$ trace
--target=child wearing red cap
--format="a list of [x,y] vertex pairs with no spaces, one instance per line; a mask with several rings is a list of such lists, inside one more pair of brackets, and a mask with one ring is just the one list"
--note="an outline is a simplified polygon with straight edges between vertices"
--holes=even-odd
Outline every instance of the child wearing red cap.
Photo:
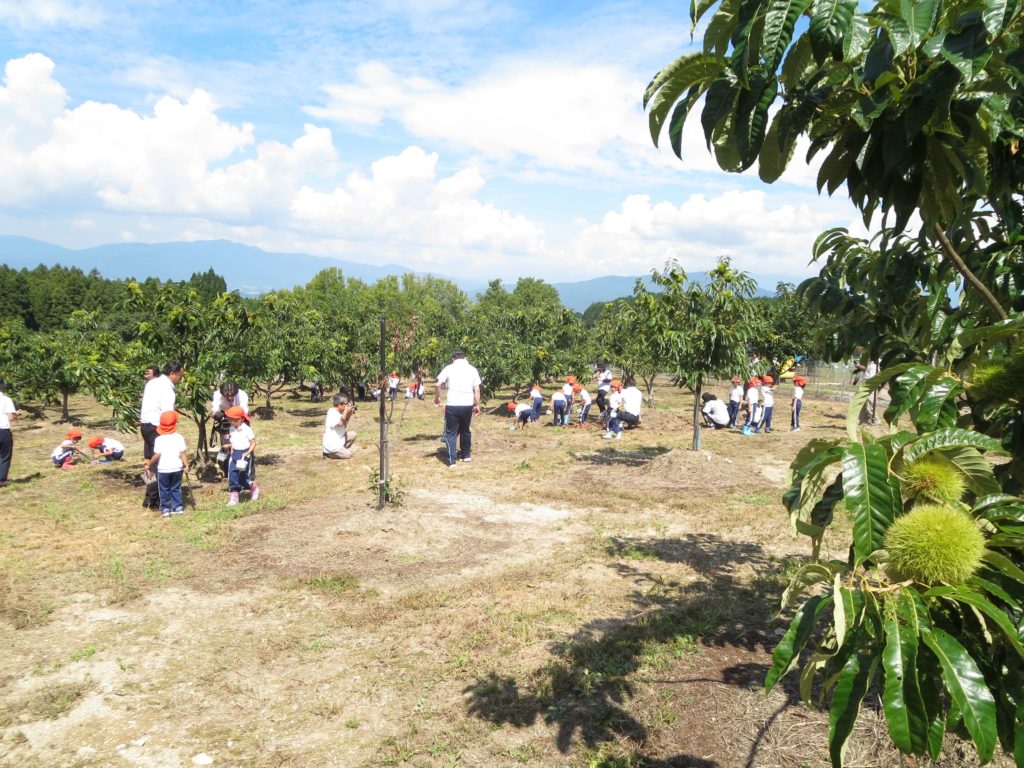
[[574,398],[574,386],[577,384],[575,376],[569,375],[565,377],[565,382],[562,386],[562,391],[565,402],[565,409],[562,421],[562,425],[568,425],[570,419]]
[[95,464],[104,463],[109,463],[122,460],[124,455],[124,446],[120,441],[102,436],[94,436],[88,440],[87,444],[91,451],[93,458],[91,463]]
[[759,433],[763,427],[765,434],[772,433],[772,420],[774,409],[774,399],[773,392],[774,378],[770,375],[766,375],[762,377],[762,384],[760,390],[763,412],[763,417],[754,429],[754,433]]
[[806,380],[803,376],[794,376],[793,381],[794,385],[793,395],[791,403],[791,432],[800,432],[800,415]]
[[400,378],[397,372],[392,371],[388,379],[388,397],[390,401],[395,401],[400,383]]
[[83,436],[82,432],[73,428],[68,431],[64,440],[51,452],[51,459],[55,467],[60,468],[68,468],[74,465],[75,454],[85,454],[76,447]]
[[521,429],[527,429],[529,424],[533,410],[532,403],[520,403],[510,402],[505,405],[510,413],[511,421],[509,428],[510,431],[514,431],[518,422]]
[[258,500],[261,491],[254,480],[255,469],[253,455],[256,443],[255,434],[248,422],[250,416],[241,408],[236,406],[226,410],[225,415],[230,421],[229,439],[231,451],[228,467],[229,497],[228,506],[238,505],[241,490],[249,490],[253,501]]
[[573,386],[573,394],[578,397],[581,405],[578,423],[581,426],[586,423],[592,403],[592,398],[588,392],[581,384],[577,383]]
[[153,455],[144,462],[147,470],[151,470],[156,465],[161,514],[164,519],[168,518],[173,514],[177,515],[184,514],[182,491],[182,478],[189,468],[187,448],[184,438],[176,429],[179,415],[176,411],[165,411],[160,415],[153,447]]
[[742,430],[742,435],[750,435],[754,429],[758,427],[761,418],[760,395],[761,378],[754,376],[749,380],[746,392],[746,422]]

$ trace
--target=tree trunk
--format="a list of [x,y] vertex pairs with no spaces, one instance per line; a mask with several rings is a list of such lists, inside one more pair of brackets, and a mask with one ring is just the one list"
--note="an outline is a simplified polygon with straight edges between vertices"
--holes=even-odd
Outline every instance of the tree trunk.
[[62,393],[62,421],[68,421],[70,420],[68,404],[69,400],[69,392],[65,390]]
[[694,428],[693,435],[692,450],[697,451],[701,450],[701,410],[700,406],[702,390],[702,382],[698,378],[694,391],[694,401],[693,412]]
[[648,407],[653,408],[653,392],[655,377],[653,376],[649,378],[643,376],[643,379],[647,393]]

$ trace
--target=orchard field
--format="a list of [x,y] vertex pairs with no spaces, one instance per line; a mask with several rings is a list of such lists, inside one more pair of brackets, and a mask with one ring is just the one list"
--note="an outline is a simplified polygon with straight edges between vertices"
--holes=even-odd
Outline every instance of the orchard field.
[[[509,432],[505,416],[485,413],[474,420],[474,461],[451,471],[439,459],[440,414],[429,401],[397,402],[392,423],[392,469],[403,503],[378,511],[368,482],[376,461],[376,405],[364,404],[355,419],[360,453],[349,463],[321,460],[319,441],[326,404],[283,397],[272,420],[255,419],[262,498],[229,509],[223,483],[195,484],[196,509],[168,522],[141,508],[140,439],[127,434],[125,463],[54,470],[46,457],[67,430],[56,409],[37,409],[16,423],[13,483],[0,494],[0,634],[0,764],[15,766],[369,766],[827,766],[827,715],[803,708],[792,683],[765,696],[762,683],[785,622],[774,615],[787,578],[809,555],[808,543],[793,536],[780,501],[790,460],[809,439],[842,437],[845,405],[809,400],[800,434],[787,431],[788,384],[779,390],[779,431],[755,437],[705,431],[703,452],[689,451],[691,396],[665,385],[657,389],[657,406],[621,441],[602,441],[598,429],[553,428],[544,422],[524,432]],[[872,695],[847,751],[847,766],[900,766]],[[75,396],[70,417],[87,435],[111,432],[107,409]],[[840,515],[824,539],[822,558],[847,556],[848,528]],[[948,737],[942,765],[975,765],[973,751]]]

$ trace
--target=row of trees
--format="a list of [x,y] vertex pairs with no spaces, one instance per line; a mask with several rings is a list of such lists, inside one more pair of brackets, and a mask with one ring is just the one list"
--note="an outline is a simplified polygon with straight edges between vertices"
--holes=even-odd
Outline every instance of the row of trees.
[[[630,299],[611,303],[591,329],[578,314],[563,306],[555,288],[537,279],[523,278],[509,291],[497,279],[473,302],[449,280],[411,275],[385,278],[373,284],[347,278],[338,269],[325,269],[304,286],[247,299],[225,290],[224,280],[211,270],[182,283],[116,281],[59,267],[17,271],[0,266],[0,281],[11,290],[0,292],[0,368],[21,400],[59,402],[67,419],[69,396],[86,391],[111,408],[124,429],[135,425],[141,368],[173,358],[187,362],[187,371],[179,390],[181,408],[205,432],[210,387],[227,375],[239,381],[269,409],[276,394],[314,380],[326,386],[352,389],[357,382],[376,382],[380,315],[388,319],[387,367],[404,373],[438,371],[454,348],[463,348],[482,374],[485,398],[502,389],[525,392],[532,383],[572,374],[585,379],[595,361],[605,360],[643,381],[652,397],[655,373],[668,372],[678,384],[699,388],[708,375],[744,371],[750,351],[762,352],[780,336],[769,321],[788,300],[789,291],[772,301],[758,301],[766,311],[755,311],[750,280],[732,269],[723,261],[706,287],[690,283],[676,265],[654,276],[660,292],[648,291],[641,280]],[[704,299],[731,297],[710,327]],[[708,335],[717,346],[694,356],[696,341]]]

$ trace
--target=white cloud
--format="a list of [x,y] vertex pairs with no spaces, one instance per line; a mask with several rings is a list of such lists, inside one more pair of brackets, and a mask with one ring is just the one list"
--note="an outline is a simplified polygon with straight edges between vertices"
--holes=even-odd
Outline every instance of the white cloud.
[[421,139],[439,140],[501,160],[528,158],[552,168],[610,170],[614,164],[601,154],[612,144],[638,141],[637,123],[643,124],[639,102],[643,85],[616,67],[595,65],[576,67],[521,61],[503,71],[493,72],[459,89],[419,77],[402,78],[381,62],[369,62],[359,68],[353,84],[325,86],[328,97],[326,106],[305,108],[312,116],[345,124],[376,125],[389,118],[399,121],[405,129]]
[[[62,231],[66,239],[89,237],[91,245],[110,240],[230,239],[272,250],[404,264],[413,268],[473,278],[536,276],[551,280],[646,272],[675,257],[691,270],[707,269],[721,254],[729,254],[740,267],[759,274],[803,274],[814,236],[822,229],[851,219],[846,205],[783,189],[749,191],[746,179],[721,175],[700,178],[702,193],[689,195],[681,203],[644,194],[625,196],[619,208],[560,225],[556,213],[531,218],[488,202],[485,195],[494,174],[482,160],[441,167],[439,153],[415,145],[365,164],[340,156],[331,130],[308,123],[293,142],[258,141],[254,125],[223,120],[213,98],[201,89],[182,97],[161,96],[146,113],[94,100],[69,108],[70,98],[54,75],[54,62],[38,53],[8,62],[0,95],[0,202],[11,216],[24,211],[22,232],[36,237]],[[556,103],[570,76],[545,93],[529,114],[499,113],[496,117],[519,121],[489,133],[485,120],[459,127],[463,96],[441,89],[437,106],[429,99],[405,101],[409,93],[430,93],[442,87],[428,82],[407,82],[385,94],[410,121],[428,129],[431,114],[446,121],[436,133],[479,138],[478,153],[499,156],[529,154],[546,165],[587,167],[595,184],[610,183],[597,169],[610,140],[641,150],[641,140],[627,138],[630,129],[646,140],[643,121],[627,125],[619,108],[605,114],[597,104],[601,73],[587,71],[570,107]],[[563,126],[544,142],[545,110],[565,118],[595,113],[595,125]],[[509,76],[507,84],[525,95],[544,78],[539,70]],[[534,188],[540,200],[575,194],[569,185],[556,190],[539,184]],[[479,90],[480,109],[499,109],[500,99]],[[696,138],[687,133],[695,157],[706,157],[698,127]],[[657,158],[673,168],[668,177],[688,181],[675,159]],[[382,121],[389,110],[373,112],[367,101],[367,115]],[[611,89],[626,94],[624,83],[612,78]],[[396,81],[386,70],[365,75]],[[714,168],[705,158],[701,170]]]
[[689,271],[703,271],[713,266],[719,256],[729,255],[738,268],[761,275],[804,275],[813,271],[807,268],[814,239],[824,228],[848,224],[850,220],[848,207],[806,200],[798,203],[776,202],[763,190],[748,191],[732,190],[713,197],[695,193],[678,206],[666,201],[654,202],[646,195],[629,196],[618,210],[606,213],[600,223],[585,228],[566,249],[572,262],[597,274],[635,274],[660,267],[669,259],[676,259]]
[[104,20],[104,15],[93,3],[67,2],[63,0],[0,0],[0,23],[11,23],[26,28],[64,26],[86,28],[98,27]]

